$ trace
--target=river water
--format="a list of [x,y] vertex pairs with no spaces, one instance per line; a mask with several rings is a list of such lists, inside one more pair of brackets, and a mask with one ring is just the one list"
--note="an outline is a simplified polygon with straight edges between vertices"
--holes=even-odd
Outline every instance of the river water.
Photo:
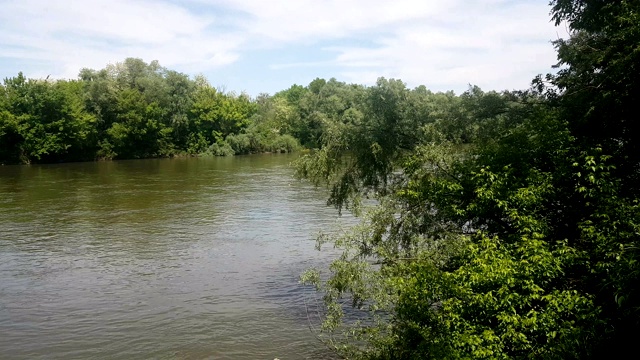
[[144,359],[305,359],[328,358],[326,348],[318,341],[308,325],[315,323],[317,294],[298,283],[298,275],[308,267],[326,264],[330,255],[313,250],[316,233],[330,230],[351,219],[339,218],[336,210],[325,206],[326,193],[294,179],[289,165],[295,155],[257,155],[220,158],[193,158],[0,167],[0,357],[12,359]]

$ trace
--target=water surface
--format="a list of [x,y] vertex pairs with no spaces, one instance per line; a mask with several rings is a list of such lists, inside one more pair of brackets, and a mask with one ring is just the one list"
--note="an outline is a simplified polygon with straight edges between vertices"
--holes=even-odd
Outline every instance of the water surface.
[[257,155],[222,158],[194,158],[0,167],[0,352],[3,358],[79,358],[122,359],[145,358],[218,359],[312,359],[326,357],[327,352],[309,329],[308,311],[313,315],[313,291],[298,284],[298,276],[305,268],[327,262],[327,255],[314,251],[314,237],[319,231],[334,229],[341,221],[335,209],[324,206],[326,194],[292,178],[291,155]]

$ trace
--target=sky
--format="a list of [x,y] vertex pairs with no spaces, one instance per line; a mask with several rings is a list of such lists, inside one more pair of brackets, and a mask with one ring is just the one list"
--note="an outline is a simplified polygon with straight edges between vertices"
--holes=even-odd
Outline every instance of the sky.
[[335,78],[340,81],[370,85],[379,77],[401,79],[410,87],[425,85],[429,90],[463,92],[470,85],[478,85],[484,90],[510,90],[527,88],[534,76],[550,72],[557,59],[551,40],[568,36],[563,28],[557,28],[550,21],[548,1],[540,0],[169,0],[0,0],[0,78],[16,76],[20,71],[30,78],[76,78],[81,68],[101,69],[130,57],[140,58],[147,62],[157,59],[162,66],[194,76],[202,73],[213,86],[230,91],[245,92],[253,96],[284,90],[294,84],[307,85],[315,78]]

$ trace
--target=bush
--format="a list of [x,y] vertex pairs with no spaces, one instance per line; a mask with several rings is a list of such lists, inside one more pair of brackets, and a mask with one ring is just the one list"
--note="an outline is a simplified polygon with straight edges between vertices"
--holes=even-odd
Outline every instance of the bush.
[[290,153],[299,150],[301,146],[300,145],[297,139],[288,134],[286,135],[279,135],[275,140],[271,147],[273,152]]
[[236,154],[248,154],[252,152],[251,145],[251,141],[250,137],[246,134],[239,134],[235,135],[234,134],[227,136],[226,141]]
[[227,142],[223,141],[219,143],[215,143],[210,146],[209,147],[203,155],[222,156],[232,156],[235,154],[233,149]]

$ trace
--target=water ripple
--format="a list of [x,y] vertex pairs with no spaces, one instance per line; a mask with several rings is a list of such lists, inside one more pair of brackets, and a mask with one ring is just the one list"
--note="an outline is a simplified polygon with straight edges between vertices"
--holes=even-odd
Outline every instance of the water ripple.
[[0,334],[0,353],[11,358],[90,358],[113,359],[146,358],[216,359],[325,358],[331,357],[309,329],[308,311],[318,312],[315,294],[298,283],[298,276],[306,267],[328,263],[328,256],[314,251],[314,235],[351,219],[338,217],[335,210],[324,206],[325,194],[293,179],[289,164],[293,157],[264,155],[232,158],[156,160],[7,167],[0,168]]

